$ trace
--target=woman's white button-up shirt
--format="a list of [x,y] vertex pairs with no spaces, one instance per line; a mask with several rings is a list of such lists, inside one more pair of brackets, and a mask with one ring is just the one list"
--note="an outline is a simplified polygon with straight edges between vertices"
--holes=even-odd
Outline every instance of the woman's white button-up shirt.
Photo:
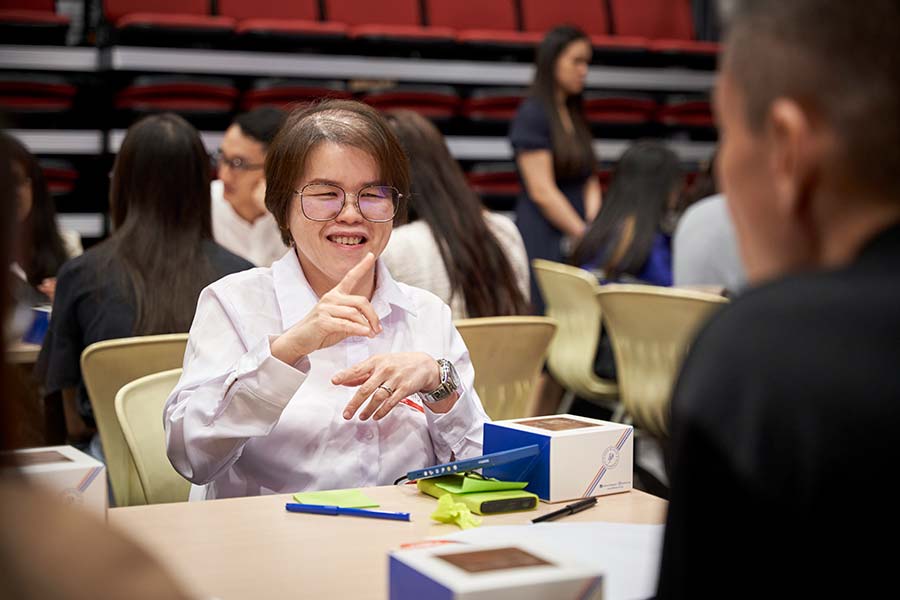
[[[465,344],[452,323],[450,309],[431,293],[395,282],[380,259],[377,264],[377,286],[371,301],[384,330],[374,338],[350,337],[334,346],[315,351],[295,365],[287,365],[270,355],[270,341],[302,319],[318,301],[292,251],[268,268],[258,268],[225,277],[206,288],[200,296],[185,355],[183,375],[167,401],[164,412],[168,456],[178,472],[196,484],[207,484],[206,498],[213,498],[386,485],[413,469],[481,454],[483,422],[489,420],[473,387],[474,372]],[[460,398],[448,414],[433,413],[414,396],[399,404],[382,420],[343,419],[342,412],[357,388],[332,385],[331,376],[376,354],[414,351],[450,360],[457,369],[462,385]]]

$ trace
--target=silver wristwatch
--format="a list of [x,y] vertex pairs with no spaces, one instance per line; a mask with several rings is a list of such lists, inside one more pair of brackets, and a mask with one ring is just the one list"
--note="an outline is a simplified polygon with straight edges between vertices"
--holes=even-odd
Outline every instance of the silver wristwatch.
[[460,385],[460,380],[455,368],[451,362],[445,359],[438,359],[437,361],[440,371],[441,384],[435,390],[425,393],[419,391],[418,396],[424,403],[429,404],[435,403],[444,400],[459,389]]

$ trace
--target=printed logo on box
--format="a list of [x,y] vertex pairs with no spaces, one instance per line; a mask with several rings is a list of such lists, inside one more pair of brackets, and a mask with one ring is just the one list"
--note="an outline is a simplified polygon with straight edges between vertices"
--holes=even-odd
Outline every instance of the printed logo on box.
[[610,446],[605,449],[603,455],[603,464],[608,468],[614,468],[619,463],[620,455],[619,449],[614,446]]

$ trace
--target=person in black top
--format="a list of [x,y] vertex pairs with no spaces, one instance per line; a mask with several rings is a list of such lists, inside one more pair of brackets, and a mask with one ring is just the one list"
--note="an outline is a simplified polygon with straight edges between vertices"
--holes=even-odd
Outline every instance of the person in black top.
[[58,275],[50,327],[42,347],[36,367],[48,395],[62,391],[69,439],[86,437],[92,420],[89,401],[81,379],[80,355],[91,343],[114,338],[188,331],[201,289],[228,274],[252,268],[252,264],[212,242],[210,213],[210,161],[197,131],[180,117],[169,113],[144,118],[129,129],[116,159],[110,190],[111,217],[115,231],[107,240],[65,264]]
[[[577,243],[600,208],[601,190],[598,178],[594,173],[595,160],[591,144],[591,134],[584,115],[582,96],[592,52],[590,40],[585,33],[571,26],[560,26],[548,32],[538,48],[535,76],[530,95],[519,108],[510,129],[509,138],[515,152],[516,164],[523,189],[516,206],[516,223],[522,234],[529,260],[539,258],[560,262],[565,258],[561,246],[564,235]],[[544,314],[544,303],[532,271],[531,276],[531,301],[537,314]]]
[[888,487],[900,458],[896,439],[900,421],[900,145],[900,38],[892,25],[900,22],[900,4],[895,0],[872,0],[862,4],[836,0],[747,0],[736,3],[723,56],[715,103],[722,134],[719,170],[752,288],[715,317],[695,341],[673,395],[671,427],[671,494],[657,598],[869,597],[888,594],[893,584],[897,507]]

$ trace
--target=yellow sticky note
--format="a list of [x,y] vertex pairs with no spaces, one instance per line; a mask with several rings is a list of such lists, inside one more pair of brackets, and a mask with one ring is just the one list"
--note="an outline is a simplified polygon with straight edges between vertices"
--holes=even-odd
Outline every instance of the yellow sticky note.
[[343,490],[333,490],[310,492],[302,492],[294,494],[293,498],[300,503],[342,507],[343,508],[372,508],[379,507],[378,503],[358,489],[345,489]]
[[478,527],[481,523],[481,518],[474,515],[470,510],[467,505],[455,501],[451,494],[447,494],[440,497],[437,504],[437,509],[431,516],[432,519],[445,523],[455,524],[463,530]]

